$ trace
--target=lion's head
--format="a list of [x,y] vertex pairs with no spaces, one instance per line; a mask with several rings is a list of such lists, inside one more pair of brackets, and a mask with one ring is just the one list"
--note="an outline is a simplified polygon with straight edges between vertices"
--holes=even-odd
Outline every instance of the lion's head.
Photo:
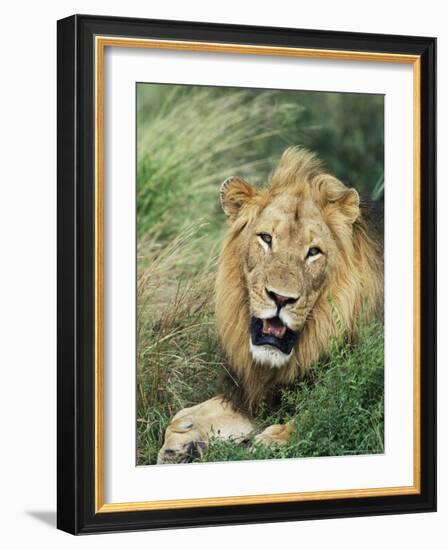
[[255,402],[274,383],[289,383],[328,350],[332,340],[342,329],[351,335],[362,309],[368,318],[378,304],[382,290],[382,269],[379,248],[369,234],[361,212],[358,193],[324,171],[320,162],[308,151],[291,148],[284,153],[268,187],[258,190],[240,178],[233,177],[226,180],[221,187],[221,205],[231,223],[220,256],[216,287],[216,312],[219,332],[227,355],[249,402]]

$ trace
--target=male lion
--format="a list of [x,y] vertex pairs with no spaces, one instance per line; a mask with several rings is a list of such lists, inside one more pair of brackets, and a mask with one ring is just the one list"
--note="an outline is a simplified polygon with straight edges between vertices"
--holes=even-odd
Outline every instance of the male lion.
[[[381,247],[366,222],[357,191],[349,188],[324,170],[318,159],[308,151],[291,147],[284,152],[267,188],[257,190],[239,177],[231,177],[222,184],[220,194],[222,207],[229,220],[229,227],[221,250],[216,281],[216,317],[219,335],[229,363],[229,369],[233,382],[229,391],[205,402],[177,413],[167,428],[164,444],[159,452],[158,463],[186,461],[206,446],[211,433],[226,439],[242,440],[255,429],[249,414],[274,386],[289,385],[306,373],[310,366],[329,351],[333,340],[343,331],[351,341],[355,338],[360,316],[367,321],[382,308],[383,272]],[[266,444],[285,444],[293,430],[291,425],[273,425],[257,436],[257,440]]]

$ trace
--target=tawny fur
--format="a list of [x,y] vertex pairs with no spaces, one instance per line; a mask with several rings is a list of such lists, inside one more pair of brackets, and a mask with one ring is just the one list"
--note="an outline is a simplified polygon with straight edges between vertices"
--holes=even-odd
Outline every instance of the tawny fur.
[[[283,155],[266,189],[257,190],[241,181],[232,181],[232,192],[221,200],[231,223],[222,246],[216,281],[216,317],[220,338],[232,372],[243,393],[249,409],[257,405],[274,384],[290,384],[307,371],[313,363],[329,352],[332,342],[343,332],[349,338],[355,338],[359,320],[369,321],[381,306],[383,293],[383,270],[381,249],[365,221],[356,191],[349,189],[334,177],[327,173],[313,154],[291,147]],[[317,292],[318,296],[301,330],[300,338],[287,365],[281,368],[273,368],[256,363],[251,355],[249,345],[251,312],[246,273],[250,233],[261,212],[276,201],[298,211],[288,211],[293,224],[307,218],[306,208],[312,212],[313,221],[324,224],[329,230],[328,243],[336,249],[331,267]],[[278,251],[287,255],[290,251]]]

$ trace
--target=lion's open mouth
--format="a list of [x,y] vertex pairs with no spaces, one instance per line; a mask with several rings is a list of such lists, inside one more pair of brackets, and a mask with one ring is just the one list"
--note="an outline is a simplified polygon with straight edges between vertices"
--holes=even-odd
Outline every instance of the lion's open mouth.
[[270,345],[276,348],[285,354],[289,355],[299,336],[298,332],[294,331],[285,325],[278,316],[268,319],[263,319],[252,317],[251,322],[251,341],[254,346]]

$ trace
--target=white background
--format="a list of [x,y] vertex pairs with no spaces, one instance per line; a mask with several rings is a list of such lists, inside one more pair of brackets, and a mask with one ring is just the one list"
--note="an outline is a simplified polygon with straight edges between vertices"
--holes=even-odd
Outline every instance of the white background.
[[[412,413],[413,409],[413,277],[403,277],[403,269],[413,270],[413,119],[413,74],[411,65],[344,61],[250,56],[113,48],[106,49],[105,86],[105,185],[107,189],[105,207],[105,274],[105,499],[107,503],[280,493],[412,485],[413,473]],[[136,356],[135,323],[135,81],[140,82],[171,82],[270,88],[274,82],[276,88],[361,92],[385,94],[385,266],[385,412],[385,454],[378,456],[351,456],[288,460],[250,461],[189,465],[135,467],[135,372],[133,368]],[[401,212],[399,227],[393,223],[397,211]]]
[[[87,2],[16,2],[3,8],[0,41],[2,61],[0,115],[2,159],[0,165],[0,228],[1,250],[0,293],[0,360],[2,379],[0,387],[1,427],[0,484],[0,541],[5,548],[35,547],[56,548],[119,548],[128,545],[169,548],[199,546],[218,548],[253,546],[269,549],[280,541],[293,547],[334,548],[390,548],[397,544],[407,549],[446,547],[448,511],[448,444],[446,439],[448,404],[446,399],[439,399],[439,513],[428,514],[170,531],[75,538],[54,530],[55,490],[55,342],[56,220],[55,216],[56,130],[56,19],[76,12],[131,16],[356,31],[439,36],[439,121],[447,121],[447,108],[442,99],[448,97],[448,34],[442,2],[436,0],[397,2],[378,0],[367,4],[353,1],[302,3],[278,0],[274,3],[234,0],[218,3],[201,1],[127,2],[91,0]],[[448,263],[442,249],[448,229],[448,218],[441,215],[439,222],[440,248],[439,267],[439,327],[440,349],[444,343],[447,325],[442,312],[448,305],[445,281],[448,277]],[[448,171],[440,154],[438,204],[448,202]],[[441,391],[448,386],[447,353],[439,349],[439,383]],[[440,125],[438,150],[444,152],[448,147],[447,127]]]

